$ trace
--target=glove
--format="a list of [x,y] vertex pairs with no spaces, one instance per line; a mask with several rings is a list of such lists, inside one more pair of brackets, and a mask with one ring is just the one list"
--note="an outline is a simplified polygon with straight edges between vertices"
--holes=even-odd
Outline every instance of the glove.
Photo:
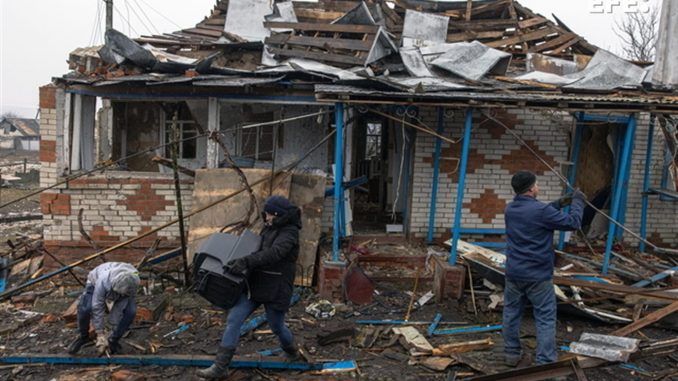
[[587,200],[587,198],[585,194],[581,191],[578,189],[576,189],[572,195],[573,200],[574,199],[578,199],[583,201]]
[[560,209],[561,209],[571,204],[573,196],[573,194],[566,194],[554,202],[555,205]]
[[107,352],[109,345],[108,337],[107,332],[103,331],[97,333],[96,346],[97,352],[99,356],[101,356]]
[[224,270],[232,274],[238,275],[242,275],[247,271],[248,267],[248,263],[246,258],[240,258],[233,260],[229,261],[224,268]]

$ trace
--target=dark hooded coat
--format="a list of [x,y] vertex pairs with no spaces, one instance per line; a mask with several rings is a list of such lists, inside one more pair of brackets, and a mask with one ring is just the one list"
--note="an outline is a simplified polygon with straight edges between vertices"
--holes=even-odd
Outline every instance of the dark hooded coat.
[[301,228],[301,213],[299,207],[292,207],[283,215],[275,217],[271,225],[265,226],[261,233],[262,240],[260,250],[247,257],[249,272],[248,281],[251,301],[263,303],[276,310],[286,311],[289,307],[292,295],[296,268],[296,262],[299,252],[299,232]]

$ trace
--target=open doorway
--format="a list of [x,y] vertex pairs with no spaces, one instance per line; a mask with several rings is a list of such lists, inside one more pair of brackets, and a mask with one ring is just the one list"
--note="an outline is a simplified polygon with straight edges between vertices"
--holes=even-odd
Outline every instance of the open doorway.
[[367,177],[367,183],[353,189],[353,212],[354,230],[359,234],[406,234],[407,211],[409,204],[409,195],[414,134],[410,129],[403,126],[393,126],[389,120],[369,115],[355,120],[353,139],[353,178]]

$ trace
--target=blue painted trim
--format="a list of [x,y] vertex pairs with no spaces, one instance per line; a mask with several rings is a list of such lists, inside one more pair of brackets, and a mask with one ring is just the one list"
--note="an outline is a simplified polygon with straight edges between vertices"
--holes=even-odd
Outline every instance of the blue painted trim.
[[449,335],[471,333],[475,333],[486,332],[497,331],[502,329],[502,325],[501,324],[497,325],[479,326],[462,327],[450,329],[435,330],[432,335]]
[[645,287],[670,276],[678,272],[678,266],[676,266],[671,268],[654,275],[648,279],[642,280],[633,284],[632,287],[638,287],[640,288]]
[[[634,115],[631,115],[625,132],[623,148],[621,154],[620,166],[613,191],[613,196],[610,213],[612,220],[618,221],[623,193],[623,181],[631,160],[636,126],[636,119]],[[615,237],[616,227],[615,223],[610,222],[609,225],[605,253],[602,266],[602,274],[607,274],[609,269],[611,253]]]
[[[630,162],[627,166],[626,171],[623,175],[622,196],[620,207],[620,212],[618,220],[622,225],[625,225],[626,221],[627,204],[628,198],[628,193],[630,186],[631,166]],[[616,232],[615,234],[618,241],[622,241],[624,230],[616,226]],[[632,158],[634,147],[634,142],[632,142],[630,155],[628,159],[631,162]],[[631,140],[635,140],[635,136],[633,136]]]
[[630,119],[629,117],[623,116],[619,116],[607,115],[607,116],[591,114],[577,113],[576,117],[579,121],[590,122],[602,122],[624,124],[628,124]]
[[336,128],[335,145],[335,156],[334,154],[335,170],[334,199],[334,213],[333,220],[334,224],[333,235],[333,243],[332,260],[339,263],[340,245],[341,222],[343,191],[343,155],[344,133],[344,104],[340,102],[335,104],[335,124]]
[[434,318],[432,323],[431,324],[427,329],[427,336],[432,336],[433,334],[437,329],[438,325],[439,325],[442,318],[442,314],[441,313],[437,313]]
[[[345,181],[343,185],[345,191],[346,190],[359,186],[368,182],[369,181],[368,177],[364,175],[365,176],[362,176],[346,182]],[[327,187],[325,190],[325,198],[329,197],[333,197],[334,193],[334,188],[332,185],[331,187]]]
[[181,255],[181,248],[178,248],[171,251],[152,258],[145,263],[145,265],[149,265],[158,264],[171,259],[177,257]]
[[455,211],[455,215],[453,227],[453,235],[449,261],[449,265],[456,265],[457,259],[457,244],[459,239],[461,226],[461,220],[467,165],[470,147],[472,124],[473,109],[469,107],[466,111],[464,130],[463,143],[459,171],[458,184],[456,198],[457,196]]
[[3,278],[4,279],[0,279],[0,292],[3,292],[5,290],[6,284],[6,280]]
[[462,234],[467,234],[490,235],[503,235],[507,234],[505,229],[482,228],[463,228],[463,227],[458,230]]
[[[438,191],[440,161],[442,140],[436,136],[436,138],[434,153],[434,162],[432,183],[431,192],[429,214],[429,222],[427,239],[427,243],[432,244],[435,227],[437,195]],[[442,135],[444,131],[444,109],[441,107],[437,107],[437,134]]]
[[[214,359],[203,356],[188,356],[183,358],[177,357],[146,356],[142,355],[136,356],[87,357],[80,357],[48,355],[27,355],[25,356],[12,356],[0,357],[0,363],[11,364],[31,364],[42,363],[58,365],[116,365],[139,366],[171,366],[194,367],[207,367],[212,365]],[[265,361],[243,360],[235,360],[230,363],[229,368],[253,368],[277,370],[291,370],[308,371],[313,370],[330,372],[335,371],[349,371],[358,367],[354,360],[318,363],[291,363],[284,361]]]
[[[650,195],[647,193],[650,189],[650,176],[652,169],[652,148],[654,133],[654,127],[655,117],[653,113],[650,117],[650,127],[647,133],[647,148],[645,151],[645,172],[643,175],[643,188],[642,201],[640,211],[640,237],[647,240],[647,211],[650,201]],[[645,251],[645,242],[641,240],[638,249],[641,253]]]
[[604,279],[602,279],[598,277],[592,276],[578,275],[574,275],[573,278],[592,282],[596,283],[609,284],[610,282]]
[[244,101],[250,101],[254,102],[261,101],[275,101],[289,103],[307,103],[320,104],[314,96],[265,96],[217,93],[204,93],[198,94],[188,93],[158,94],[159,95],[148,94],[105,93],[84,90],[69,89],[65,91],[67,93],[99,97],[117,100],[163,99],[205,99],[211,97],[228,100],[228,99]]
[[[577,122],[575,129],[570,160],[573,163],[568,172],[568,183],[573,186],[576,182],[576,178],[580,153],[580,149],[584,126],[581,122]],[[564,250],[565,244],[565,231],[560,231],[559,234],[558,247],[557,245],[558,250]],[[563,212],[569,213],[570,207],[569,205],[564,208]],[[570,190],[566,188],[564,193],[569,193]],[[582,118],[585,114],[581,112]]]
[[282,348],[278,347],[279,348],[269,349],[265,350],[257,351],[257,355],[258,354],[262,356],[273,356],[282,352],[283,351]]

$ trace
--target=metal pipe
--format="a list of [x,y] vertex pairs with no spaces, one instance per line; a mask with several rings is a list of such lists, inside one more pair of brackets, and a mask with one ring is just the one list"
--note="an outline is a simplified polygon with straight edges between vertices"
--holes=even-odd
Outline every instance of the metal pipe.
[[[634,138],[636,126],[636,120],[635,115],[631,115],[626,129],[619,167],[613,191],[613,202],[611,203],[610,216],[613,221],[618,221],[620,205],[621,204],[624,180],[625,175],[630,165],[630,161],[633,149]],[[616,224],[610,222],[608,230],[605,253],[602,266],[602,274],[607,274],[609,269],[609,265],[612,247],[614,242],[616,229]]]
[[455,214],[453,229],[453,237],[449,260],[449,264],[455,265],[457,261],[457,244],[460,237],[461,223],[461,216],[462,212],[464,191],[466,174],[468,157],[469,153],[471,136],[473,109],[469,107],[466,111],[464,132],[461,158],[459,168],[458,186],[457,188]]
[[171,147],[172,164],[175,192],[175,199],[179,223],[179,231],[181,247],[181,252],[184,275],[184,286],[187,287],[190,283],[190,275],[188,263],[187,248],[183,214],[183,208],[181,192],[181,183],[178,169],[179,143],[176,142],[180,139],[181,133],[178,126],[178,108],[175,107],[172,120],[172,135],[175,142]]
[[655,116],[653,113],[650,117],[649,127],[647,139],[647,144],[645,161],[644,170],[643,187],[641,207],[640,230],[640,236],[644,239],[639,241],[639,251],[644,252],[646,247],[644,241],[647,236],[647,214],[649,203],[649,194],[648,194],[650,186],[651,166],[653,146],[653,142],[655,123]]
[[[576,180],[577,168],[584,125],[581,122],[586,114],[581,113],[577,117],[577,121],[573,140],[571,156],[570,160],[572,164],[568,172],[568,180],[569,184],[575,184]],[[565,231],[559,231],[558,250],[563,250],[565,246]],[[564,209],[565,214],[569,212],[570,207],[566,206]],[[565,190],[566,194],[568,191],[567,186]]]
[[334,160],[335,164],[334,185],[334,213],[333,220],[334,224],[333,235],[333,245],[332,258],[334,262],[339,262],[340,246],[341,221],[343,201],[343,157],[344,131],[344,104],[340,102],[335,104],[335,128],[336,132],[335,141],[335,153]]
[[[429,222],[427,239],[427,243],[432,244],[435,227],[437,195],[438,191],[439,173],[441,149],[442,140],[437,136],[436,139],[434,154],[434,163],[432,183],[430,202],[429,218]],[[437,107],[437,134],[442,135],[444,128],[444,109],[441,107]]]

